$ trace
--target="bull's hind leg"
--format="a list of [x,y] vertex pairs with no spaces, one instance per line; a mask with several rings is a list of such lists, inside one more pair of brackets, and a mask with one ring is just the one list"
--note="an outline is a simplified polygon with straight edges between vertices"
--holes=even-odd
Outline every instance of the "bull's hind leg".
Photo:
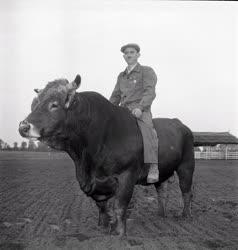
[[164,182],[159,185],[158,184],[157,182],[155,185],[158,197],[158,215],[164,217],[166,216],[166,206],[168,193],[167,190],[168,182],[166,181]]
[[184,205],[182,216],[185,217],[191,217],[191,211],[192,191],[192,185],[193,175],[195,163],[194,158],[193,147],[190,151],[186,152],[186,153],[181,164],[179,166],[177,170],[177,172],[179,179],[179,183],[182,194]]
[[158,215],[164,217],[166,217],[166,213],[167,203],[169,198],[168,191],[168,186],[175,181],[175,177],[173,174],[171,177],[162,183],[156,183],[154,184],[157,192],[158,200]]

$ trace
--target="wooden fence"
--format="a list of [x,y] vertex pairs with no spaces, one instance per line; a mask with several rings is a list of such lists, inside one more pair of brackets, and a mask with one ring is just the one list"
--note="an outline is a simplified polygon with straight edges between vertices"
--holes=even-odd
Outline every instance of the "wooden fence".
[[225,152],[210,152],[212,151],[204,152],[197,152],[196,150],[195,155],[195,159],[221,159],[225,160],[234,159],[238,159],[238,151],[230,152],[229,151]]

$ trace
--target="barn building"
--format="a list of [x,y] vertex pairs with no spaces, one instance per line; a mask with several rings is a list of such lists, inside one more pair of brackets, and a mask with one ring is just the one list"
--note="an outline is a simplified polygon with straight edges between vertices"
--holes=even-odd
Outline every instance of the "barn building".
[[[195,153],[195,158],[198,159],[238,159],[238,138],[228,132],[193,132],[194,137]],[[200,145],[205,145],[202,147],[196,147]]]

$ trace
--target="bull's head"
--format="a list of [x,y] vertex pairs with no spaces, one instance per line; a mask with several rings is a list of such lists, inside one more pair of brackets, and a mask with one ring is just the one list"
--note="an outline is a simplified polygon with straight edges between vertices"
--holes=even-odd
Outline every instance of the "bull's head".
[[76,90],[80,85],[81,81],[81,78],[78,74],[73,82],[69,82],[65,79],[61,79],[53,81],[48,83],[45,88],[41,90],[35,89],[38,95],[33,101],[31,107],[31,111],[32,111],[24,121],[20,122],[19,129],[20,134],[24,137],[30,139],[34,139],[41,140],[47,143],[52,137],[56,138],[60,136],[63,132],[68,110],[73,102],[75,96]]

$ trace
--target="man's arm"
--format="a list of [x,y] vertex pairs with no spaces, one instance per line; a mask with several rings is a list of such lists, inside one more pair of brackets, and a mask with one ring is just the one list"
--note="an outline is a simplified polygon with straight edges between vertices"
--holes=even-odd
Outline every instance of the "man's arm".
[[119,105],[121,100],[121,94],[119,82],[119,77],[118,75],[117,82],[113,91],[109,100],[112,104],[117,105]]
[[147,68],[143,68],[143,85],[144,91],[143,96],[139,104],[138,108],[142,110],[142,111],[151,106],[153,101],[155,98],[156,97],[155,88],[157,81],[157,77],[153,69],[149,67],[145,67]]

